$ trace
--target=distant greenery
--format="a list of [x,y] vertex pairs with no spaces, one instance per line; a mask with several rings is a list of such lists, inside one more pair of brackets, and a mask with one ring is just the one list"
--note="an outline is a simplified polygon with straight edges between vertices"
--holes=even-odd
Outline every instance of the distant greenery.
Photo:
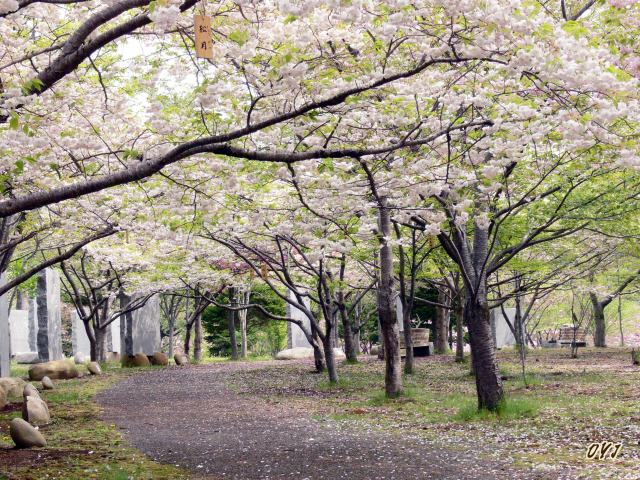
[[[286,344],[286,322],[271,319],[256,309],[250,309],[247,316],[247,334],[248,354],[253,355],[273,355],[284,348]],[[221,307],[210,306],[203,313],[202,320],[205,338],[209,348],[209,353],[213,356],[229,356],[231,352],[231,343],[228,328],[227,310]],[[250,303],[260,305],[273,314],[279,316],[286,316],[286,303],[267,286],[263,285],[254,285],[251,294]],[[236,321],[236,338],[239,350],[241,339],[240,324]],[[225,293],[220,300],[220,304],[228,304],[229,298]]]

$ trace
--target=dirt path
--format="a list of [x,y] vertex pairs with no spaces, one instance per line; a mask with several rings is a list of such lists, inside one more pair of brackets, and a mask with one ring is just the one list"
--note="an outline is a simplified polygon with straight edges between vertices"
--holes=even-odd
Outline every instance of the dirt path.
[[166,369],[133,376],[99,395],[98,400],[105,410],[104,419],[119,426],[134,445],[157,461],[180,465],[200,475],[204,474],[221,479],[348,479],[352,480],[377,479],[450,479],[545,478],[512,469],[508,465],[478,460],[474,455],[451,450],[422,439],[404,437],[361,428],[351,432],[337,422],[328,421],[318,422],[288,407],[285,402],[275,403],[258,398],[235,394],[225,387],[225,378],[229,373],[264,368],[273,362],[229,363]]

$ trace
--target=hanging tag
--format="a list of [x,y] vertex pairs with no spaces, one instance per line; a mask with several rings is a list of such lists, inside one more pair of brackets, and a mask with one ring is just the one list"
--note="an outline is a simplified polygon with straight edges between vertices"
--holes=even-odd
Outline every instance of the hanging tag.
[[211,29],[211,17],[204,15],[194,15],[195,31],[195,35],[196,57],[199,58],[213,59],[213,43]]
[[267,280],[268,278],[268,271],[267,267],[264,263],[262,264],[261,265],[261,277],[263,280]]

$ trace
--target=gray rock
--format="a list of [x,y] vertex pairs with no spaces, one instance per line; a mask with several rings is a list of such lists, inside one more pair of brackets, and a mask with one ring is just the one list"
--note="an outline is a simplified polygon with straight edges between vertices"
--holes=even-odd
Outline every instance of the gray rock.
[[188,365],[189,361],[187,356],[182,353],[178,353],[174,354],[174,360],[176,364],[180,366],[184,365]]
[[15,359],[18,364],[34,364],[39,362],[39,357],[37,352],[23,352],[15,355]]
[[23,390],[26,382],[20,378],[16,377],[9,377],[5,378],[0,378],[0,389],[3,389],[8,397],[22,398]]
[[46,440],[37,429],[21,418],[14,418],[10,423],[10,435],[17,448],[21,448],[42,447],[46,446]]
[[151,357],[151,362],[153,365],[157,365],[164,366],[168,365],[168,358],[166,354],[162,352],[154,352],[154,353]]
[[28,396],[23,404],[22,413],[23,419],[33,425],[44,425],[51,422],[48,406],[39,396]]
[[91,362],[87,364],[87,370],[93,375],[101,375],[102,371],[100,365],[96,362]]
[[72,362],[65,360],[57,360],[48,362],[36,364],[29,368],[29,378],[32,380],[41,380],[45,375],[52,379],[70,379],[78,377],[78,370]]
[[40,398],[40,396],[39,392],[32,384],[28,383],[24,386],[23,393],[23,398],[26,402],[26,398],[30,396]]
[[51,379],[47,376],[46,376],[42,378],[42,385],[44,390],[53,390],[55,387],[55,385]]
[[86,363],[88,359],[88,358],[84,353],[80,352],[74,355],[74,363],[77,365],[82,365]]

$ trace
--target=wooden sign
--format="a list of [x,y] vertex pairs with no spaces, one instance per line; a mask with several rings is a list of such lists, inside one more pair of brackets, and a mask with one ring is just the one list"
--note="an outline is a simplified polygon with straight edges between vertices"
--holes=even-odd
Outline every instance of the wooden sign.
[[213,44],[211,28],[211,17],[203,15],[194,15],[195,31],[195,35],[196,57],[199,58],[213,59]]

